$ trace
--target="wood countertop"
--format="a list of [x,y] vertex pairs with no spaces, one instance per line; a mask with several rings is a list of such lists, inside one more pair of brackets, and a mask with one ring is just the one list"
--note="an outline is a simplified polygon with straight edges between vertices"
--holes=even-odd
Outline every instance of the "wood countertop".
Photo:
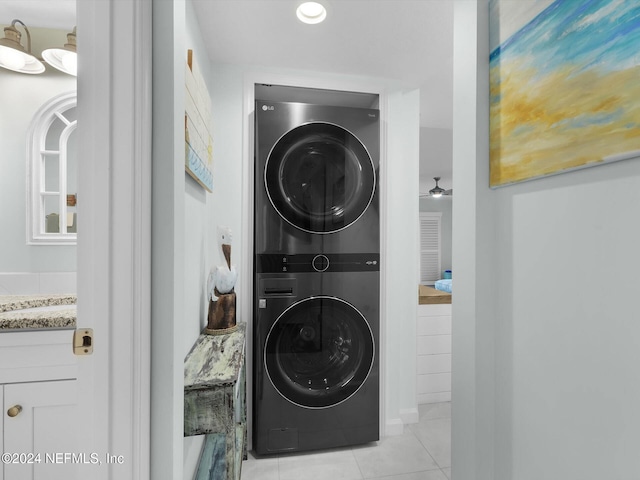
[[433,304],[451,304],[452,294],[450,293],[441,291],[429,286],[419,285],[418,292],[418,305]]

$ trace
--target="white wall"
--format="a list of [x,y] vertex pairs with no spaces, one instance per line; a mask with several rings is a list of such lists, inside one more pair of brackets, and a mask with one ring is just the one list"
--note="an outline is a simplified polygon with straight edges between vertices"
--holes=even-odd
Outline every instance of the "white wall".
[[[433,177],[437,176],[441,177],[439,185],[446,190],[453,187],[452,165],[453,135],[452,129],[420,127],[420,193],[425,195],[435,184]],[[453,203],[452,198],[445,198],[437,199],[425,197],[419,199],[419,212],[442,212],[441,235],[441,270],[452,269],[452,209]]]
[[[230,226],[234,235],[232,259],[240,272],[248,271],[240,253],[250,251],[244,243],[248,193],[247,175],[244,164],[248,146],[246,91],[247,78],[263,75],[281,75],[306,80],[306,86],[321,88],[330,85],[369,84],[383,90],[391,87],[381,80],[330,75],[314,72],[288,72],[223,65],[211,65],[200,55],[204,50],[192,4],[176,1],[171,5],[154,6],[155,28],[166,28],[168,39],[154,41],[154,49],[168,48],[174,57],[154,58],[154,80],[168,68],[175,68],[174,76],[155,81],[154,146],[154,196],[159,203],[154,202],[154,270],[167,277],[158,280],[153,292],[155,332],[152,383],[152,423],[155,427],[152,436],[163,435],[163,441],[152,447],[153,458],[162,458],[162,465],[152,466],[152,474],[181,469],[182,478],[193,478],[203,438],[184,438],[181,451],[176,451],[179,442],[177,422],[182,422],[182,382],[177,378],[184,358],[205,323],[206,307],[206,278],[210,268],[223,262],[216,240],[216,225]],[[392,418],[402,429],[402,422],[417,419],[415,380],[415,342],[414,337],[416,313],[415,288],[418,276],[414,259],[418,257],[417,230],[418,160],[419,94],[397,85],[393,87],[395,97],[388,102],[395,119],[387,142],[391,145],[388,188],[393,191],[394,203],[390,203],[388,216],[392,218],[388,238],[394,254],[388,263],[388,288],[394,300],[385,307],[388,313],[387,368],[391,373],[385,393],[387,419]],[[208,83],[212,101],[213,123],[213,194],[206,193],[181,171],[180,132],[179,111],[184,109],[183,92],[184,76],[180,71],[187,48],[193,48]],[[240,277],[236,289],[238,297],[238,321],[247,321],[249,313],[242,309],[249,299],[250,281]],[[172,416],[170,424],[162,426],[162,415]],[[173,372],[162,377],[163,365]],[[407,234],[407,225],[413,226],[415,234]],[[173,99],[173,103],[162,100],[163,95]]]
[[383,350],[384,386],[386,422],[385,429],[387,434],[401,434],[404,424],[418,421],[416,379],[416,350],[415,337],[417,313],[417,285],[419,281],[419,226],[418,218],[419,178],[419,101],[420,95],[418,90],[395,90],[388,93],[387,101],[387,130],[386,143],[387,147],[386,164],[382,173],[387,176],[385,194],[382,199],[387,220],[382,222],[384,245],[383,255],[382,288],[385,294],[382,313],[385,338],[381,338]]
[[[497,267],[500,298],[496,329],[496,360],[497,370],[496,411],[502,413],[496,417],[496,479],[535,479],[552,470],[560,478],[598,478],[625,479],[637,477],[640,471],[640,459],[637,454],[640,443],[640,385],[637,374],[640,331],[637,299],[640,283],[636,268],[640,263],[640,225],[629,217],[631,205],[640,205],[640,159],[603,166],[496,191],[499,214],[497,244],[502,256]],[[612,194],[601,195],[608,188]]]
[[[437,176],[441,177],[440,186],[445,189],[452,188],[453,184],[452,171],[453,130],[449,128],[436,128],[424,126],[420,128],[420,170],[421,184],[426,181],[429,186],[426,191],[434,187],[434,182],[433,177]],[[424,117],[424,111],[420,114]]]
[[453,175],[456,180],[453,220],[452,268],[456,279],[455,299],[452,304],[453,339],[452,356],[452,478],[470,480],[494,480],[494,441],[495,379],[493,354],[495,305],[497,294],[493,281],[498,253],[495,246],[493,194],[488,187],[488,52],[488,7],[485,0],[457,0],[454,6],[454,76]]
[[[233,238],[232,260],[239,272],[243,272],[242,217],[243,198],[246,193],[243,186],[243,149],[244,73],[240,70],[220,67],[212,68],[205,53],[196,17],[191,2],[176,1],[154,4],[154,28],[167,34],[154,40],[154,52],[166,52],[155,57],[154,72],[155,107],[154,112],[154,247],[153,298],[154,350],[152,360],[152,437],[159,439],[152,443],[152,457],[161,461],[152,465],[152,476],[162,476],[171,471],[174,478],[191,479],[195,473],[204,436],[182,438],[183,380],[183,361],[205,324],[207,311],[206,282],[210,267],[224,263],[223,255],[218,250],[216,231],[218,224],[231,227]],[[206,80],[212,101],[213,167],[213,193],[207,193],[184,172],[184,70],[186,63],[186,50],[192,50]],[[235,289],[238,296],[237,321],[247,321],[242,308],[244,293],[240,279]],[[173,103],[166,102],[165,98],[173,98]]]
[[456,179],[453,262],[457,280],[454,306],[453,427],[453,477],[466,479],[521,480],[545,478],[636,479],[640,468],[637,452],[640,445],[640,385],[637,374],[640,328],[636,298],[640,285],[636,267],[640,264],[640,225],[634,219],[633,206],[640,204],[640,158],[490,191],[488,185],[487,5],[485,1],[457,1],[455,19],[454,175]]
[[[289,71],[233,65],[211,65],[214,136],[214,217],[223,224],[230,225],[235,233],[234,246],[240,243],[242,233],[248,243],[250,239],[243,230],[251,227],[239,223],[242,219],[241,211],[250,211],[241,204],[250,197],[249,172],[243,172],[245,155],[249,155],[247,142],[251,129],[250,119],[245,118],[245,107],[252,111],[252,105],[246,105],[246,88],[251,88],[252,81],[287,84],[304,85],[315,88],[329,88],[358,91],[358,86],[394,92],[389,98],[389,105],[395,119],[385,126],[390,150],[388,166],[382,167],[389,169],[387,182],[388,196],[395,201],[389,204],[387,215],[393,219],[388,227],[390,243],[388,264],[390,268],[387,296],[392,299],[386,306],[387,334],[382,341],[388,370],[395,373],[385,389],[386,419],[393,419],[394,428],[402,429],[403,421],[411,421],[417,416],[415,385],[415,340],[410,332],[415,331],[416,308],[415,291],[418,276],[414,259],[418,256],[417,236],[418,180],[415,174],[418,170],[418,113],[419,97],[417,91],[391,85],[383,80],[303,71]],[[238,278],[238,320],[245,321],[250,313],[250,281]],[[242,265],[241,257],[234,256],[239,272],[248,271],[244,276],[249,275],[251,265]],[[241,244],[244,261],[250,261],[250,245]],[[251,341],[249,340],[248,388],[250,393],[251,373]],[[415,235],[408,233],[407,228],[415,228]],[[246,136],[243,128],[249,129]]]
[[[184,313],[181,323],[184,329],[183,342],[183,356],[187,355],[205,325],[208,308],[206,282],[211,267],[224,264],[224,258],[217,244],[216,225],[230,226],[233,233],[232,262],[240,267],[240,222],[241,162],[230,162],[226,151],[241,141],[224,130],[228,122],[241,125],[242,119],[236,112],[236,120],[232,120],[235,111],[228,112],[225,106],[226,98],[219,98],[218,80],[214,80],[209,60],[206,53],[196,15],[191,1],[186,1],[184,66],[186,63],[186,50],[191,49],[205,81],[212,101],[213,120],[223,120],[211,123],[213,142],[213,163],[212,170],[214,182],[212,193],[206,192],[189,174],[184,174]],[[184,437],[184,479],[191,479],[195,474],[199,457],[205,436]],[[239,85],[240,96],[236,101],[241,101],[242,89]],[[238,296],[243,293],[235,289]]]
[[[47,101],[58,94],[76,89],[76,78],[48,67],[44,74],[38,75],[26,75],[0,68],[0,103],[2,110],[0,117],[0,185],[0,246],[0,272],[27,272],[31,273],[52,272],[76,272],[76,246],[64,246],[26,245],[26,168],[27,130],[36,111]],[[31,35],[37,36],[40,29],[36,29]]]
[[186,339],[192,330],[190,326],[195,320],[185,319],[185,271],[187,262],[185,258],[185,213],[186,206],[184,161],[184,121],[185,9],[185,0],[153,2],[153,30],[163,34],[153,36],[153,104],[152,221],[151,354],[151,479],[183,478],[184,465],[183,417],[184,413],[184,360]]

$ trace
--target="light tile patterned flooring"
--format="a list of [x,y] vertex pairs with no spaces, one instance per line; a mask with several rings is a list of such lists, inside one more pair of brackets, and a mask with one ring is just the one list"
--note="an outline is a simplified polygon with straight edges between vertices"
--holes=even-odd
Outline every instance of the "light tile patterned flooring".
[[401,436],[384,437],[380,441],[365,445],[305,453],[299,453],[269,457],[257,458],[249,452],[249,459],[242,464],[242,480],[352,480],[371,479],[394,480],[449,480],[451,476],[451,402],[419,405],[419,423],[409,425]]

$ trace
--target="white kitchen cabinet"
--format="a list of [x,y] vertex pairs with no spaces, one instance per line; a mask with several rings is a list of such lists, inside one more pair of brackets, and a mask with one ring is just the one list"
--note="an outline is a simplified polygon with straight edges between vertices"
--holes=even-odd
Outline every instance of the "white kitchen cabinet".
[[419,404],[451,401],[452,315],[452,304],[448,304],[424,304],[418,305],[416,340],[416,348],[417,358],[416,371],[417,375],[416,380],[417,400]]
[[[81,423],[77,417],[77,397],[76,380],[63,380],[4,385],[3,429],[4,435],[3,453],[13,455],[9,463],[3,463],[5,480],[66,480],[74,477],[77,461],[91,461],[90,454],[84,455],[79,451],[77,439],[78,428]],[[22,411],[13,417],[9,417],[8,410],[19,405]]]
[[78,462],[92,462],[91,452],[82,452],[77,441],[77,434],[83,422],[77,416],[76,362],[71,347],[73,330],[30,331],[0,333],[0,387],[2,411],[0,443],[0,449],[4,455],[0,470],[0,480],[67,480],[74,477]]

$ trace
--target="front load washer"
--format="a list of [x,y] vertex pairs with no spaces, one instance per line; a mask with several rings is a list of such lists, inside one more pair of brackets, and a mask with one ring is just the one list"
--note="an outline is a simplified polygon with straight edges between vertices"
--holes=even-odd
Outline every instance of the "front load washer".
[[377,441],[379,435],[379,254],[338,253],[334,254],[261,254],[256,256],[256,296],[254,312],[253,429],[253,450],[259,455],[328,448]]
[[255,105],[255,253],[379,253],[379,217],[378,184],[380,145],[379,111],[375,109],[282,102],[259,101]]

